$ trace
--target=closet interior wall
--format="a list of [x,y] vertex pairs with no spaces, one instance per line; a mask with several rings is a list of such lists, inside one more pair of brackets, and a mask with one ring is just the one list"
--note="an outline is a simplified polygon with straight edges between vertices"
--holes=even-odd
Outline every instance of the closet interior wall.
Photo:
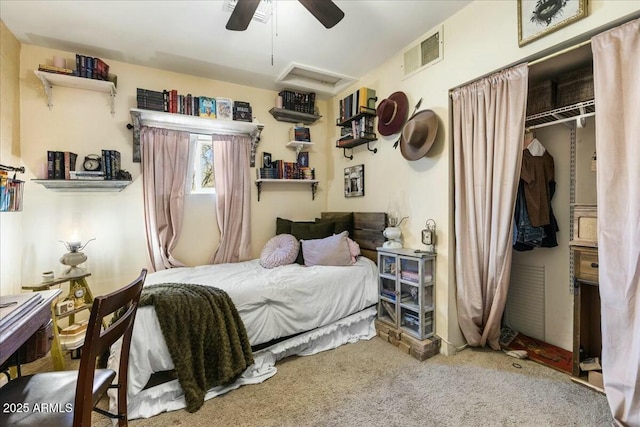
[[[580,121],[568,119],[562,115],[550,115],[540,120],[528,120],[526,126],[533,128],[534,135],[544,146],[554,159],[556,190],[551,202],[552,208],[560,230],[556,234],[558,246],[551,248],[536,248],[530,251],[514,251],[512,261],[512,277],[505,311],[504,324],[514,330],[569,351],[573,351],[574,332],[573,327],[572,259],[569,245],[572,227],[572,213],[574,204],[596,204],[596,172],[591,172],[591,161],[595,151],[595,120],[592,115],[595,109],[591,106],[588,111],[567,112],[569,117],[591,112],[591,116]],[[554,79],[561,73],[585,64],[591,61],[591,49],[589,44],[530,66],[529,87],[545,79]]]

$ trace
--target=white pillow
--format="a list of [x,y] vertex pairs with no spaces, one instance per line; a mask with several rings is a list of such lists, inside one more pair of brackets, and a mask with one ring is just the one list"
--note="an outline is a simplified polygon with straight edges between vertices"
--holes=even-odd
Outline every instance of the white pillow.
[[301,240],[304,261],[304,265],[309,266],[317,265],[334,266],[346,266],[352,264],[352,259],[347,240],[348,232],[344,231],[342,233],[321,239]]
[[279,234],[269,240],[262,249],[260,257],[260,263],[263,268],[274,268],[283,265],[291,264],[296,260],[300,247],[298,240],[293,235],[287,234]]

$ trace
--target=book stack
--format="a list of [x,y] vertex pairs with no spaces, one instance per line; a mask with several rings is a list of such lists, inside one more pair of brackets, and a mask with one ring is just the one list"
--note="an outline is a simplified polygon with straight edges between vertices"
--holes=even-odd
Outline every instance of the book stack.
[[310,133],[310,129],[307,127],[295,126],[290,129],[290,140],[294,141],[307,142],[311,142]]
[[282,160],[275,160],[272,167],[257,168],[256,171],[258,179],[282,179],[311,180],[315,179],[315,169],[308,167],[301,167],[295,162],[286,162]]
[[374,124],[375,116],[364,116],[362,117],[351,121],[350,126],[345,126],[341,127],[341,137],[336,143],[336,147],[348,146],[358,139],[370,139],[372,140],[376,138]]
[[165,95],[163,92],[155,91],[139,88],[137,88],[137,108],[155,111],[165,111]]
[[77,154],[67,151],[47,151],[47,179],[71,179],[71,171],[75,171],[76,166]]
[[67,75],[75,75],[75,71],[71,69],[52,66],[43,64],[39,64],[38,70],[50,73],[60,74]]
[[240,121],[251,122],[253,121],[252,116],[252,109],[250,103],[242,101],[233,101],[233,120]]
[[278,95],[282,97],[284,109],[294,111],[311,114],[315,114],[315,98],[316,94],[313,92],[308,93],[288,90],[283,90]]
[[375,104],[377,99],[375,90],[363,87],[339,101],[339,114],[338,123],[341,123],[354,116],[363,112],[375,113]]
[[104,172],[102,171],[70,171],[70,179],[75,180],[100,180],[100,181],[105,179]]
[[119,151],[115,150],[102,150],[102,169],[104,176],[104,180],[114,180],[118,179],[118,176],[121,169],[121,155]]
[[84,55],[76,54],[76,75],[80,77],[100,80],[109,81],[109,65],[99,58]]

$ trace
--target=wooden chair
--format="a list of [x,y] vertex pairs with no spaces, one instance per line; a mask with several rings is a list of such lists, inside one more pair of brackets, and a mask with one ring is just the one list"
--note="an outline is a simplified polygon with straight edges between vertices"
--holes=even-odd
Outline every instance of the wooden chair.
[[[2,408],[0,412],[0,426],[91,426],[92,410],[114,418],[118,418],[118,426],[127,426],[127,376],[129,353],[134,321],[143,284],[148,270],[143,269],[138,278],[126,286],[105,296],[99,296],[94,299],[81,357],[79,371],[64,371],[40,373],[16,378],[0,389]],[[96,369],[96,359],[121,337],[123,338],[117,384],[111,385],[117,373],[109,369]],[[117,388],[118,403],[117,414],[111,414],[94,406],[111,386]],[[102,330],[103,318],[123,308],[124,313],[106,329]]]

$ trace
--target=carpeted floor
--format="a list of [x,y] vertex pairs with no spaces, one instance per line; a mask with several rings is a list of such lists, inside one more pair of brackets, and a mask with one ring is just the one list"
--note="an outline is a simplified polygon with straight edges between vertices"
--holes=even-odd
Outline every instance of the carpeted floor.
[[[610,426],[612,421],[605,396],[570,380],[570,376],[529,360],[517,360],[502,353],[489,350],[467,349],[451,357],[438,355],[421,363],[378,337],[307,357],[293,357],[278,363],[278,374],[261,384],[246,386],[206,402],[198,412],[191,414],[183,410],[160,414],[150,419],[133,420],[128,424],[133,427],[198,426],[372,426],[376,425],[397,426]],[[109,427],[111,421],[94,413],[94,427]],[[47,369],[46,362],[38,369]]]

